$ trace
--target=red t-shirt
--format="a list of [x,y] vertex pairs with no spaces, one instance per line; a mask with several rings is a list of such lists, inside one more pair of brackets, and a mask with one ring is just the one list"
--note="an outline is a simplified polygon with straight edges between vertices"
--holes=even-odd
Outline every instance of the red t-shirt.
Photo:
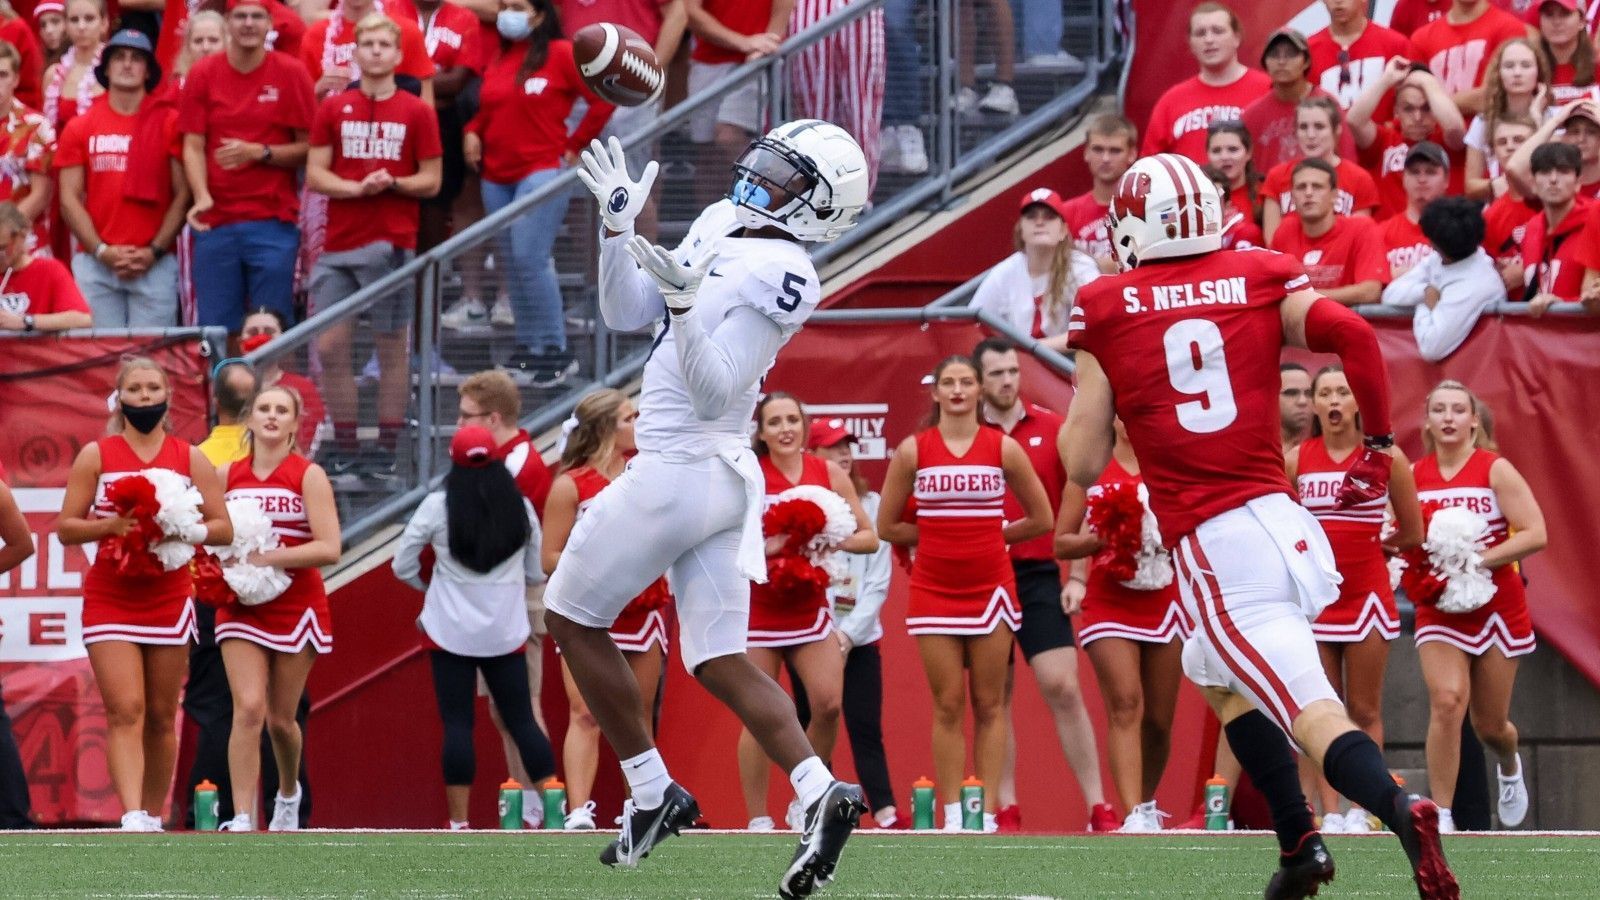
[[[559,167],[563,152],[582,150],[599,134],[615,108],[591,92],[583,82],[575,65],[570,40],[551,40],[544,65],[526,79],[517,77],[527,48],[526,42],[512,43],[486,68],[481,85],[479,113],[465,126],[467,131],[481,135],[483,146],[482,177],[498,184],[516,183],[535,171]],[[580,96],[588,102],[588,110],[576,130],[569,135],[565,121]]]
[[[1250,132],[1254,140],[1252,160],[1258,169],[1267,170],[1278,164],[1295,161],[1303,157],[1296,138],[1296,112],[1298,104],[1280,100],[1275,94],[1269,92],[1242,110],[1240,120]],[[1356,149],[1353,137],[1348,129],[1341,128],[1337,154],[1344,158],[1356,158]],[[1327,96],[1326,92],[1314,86],[1308,96]]]
[[301,63],[284,53],[267,53],[260,65],[247,74],[233,68],[225,51],[197,61],[190,71],[181,98],[178,127],[182,133],[204,135],[208,188],[215,205],[205,218],[213,226],[253,220],[276,219],[293,223],[297,220],[298,202],[295,170],[271,164],[257,163],[225,171],[213,157],[224,137],[268,144],[291,143],[297,131],[309,130],[315,108],[311,81]]
[[1388,264],[1378,226],[1371,218],[1356,216],[1337,216],[1331,229],[1319,237],[1311,238],[1306,235],[1298,214],[1284,217],[1272,240],[1272,249],[1282,252],[1301,262],[1312,286],[1320,290],[1348,286],[1371,280],[1388,282]]
[[[1374,216],[1381,220],[1405,212],[1407,201],[1403,184],[1404,162],[1411,146],[1395,122],[1377,125],[1374,140],[1360,154],[1360,163],[1375,178],[1380,198],[1380,209]],[[1458,195],[1464,192],[1465,148],[1452,148],[1444,143],[1442,130],[1436,126],[1429,139],[1445,148],[1450,164],[1447,194]]]
[[1266,246],[1261,228],[1245,213],[1239,211],[1234,206],[1224,210],[1221,249],[1228,250],[1253,248],[1262,248]]
[[[423,34],[426,50],[439,71],[458,66],[464,66],[473,71],[481,73],[484,54],[481,44],[481,23],[471,11],[446,0],[438,7],[431,21],[418,12],[418,27],[425,29]],[[572,30],[571,26],[563,15],[563,25]]]
[[[766,32],[772,16],[772,0],[702,0],[704,12],[732,31],[745,36]],[[690,59],[704,63],[745,63],[744,54],[698,36],[694,39]]]
[[515,436],[496,449],[496,457],[502,460],[512,474],[515,482],[523,495],[533,506],[537,515],[541,518],[553,480],[553,476],[525,430],[519,430]]
[[[113,245],[147,246],[154,239],[172,201],[173,191],[170,165],[162,165],[157,197],[153,202],[135,201],[125,195],[124,188],[132,141],[143,125],[140,116],[123,115],[112,108],[106,95],[101,95],[85,113],[75,117],[64,129],[59,141],[54,161],[55,168],[83,167],[86,207],[102,242]],[[161,130],[165,153],[172,158],[181,158],[181,148],[176,129],[176,111],[168,106],[144,114],[158,116],[165,120]],[[147,110],[152,101],[148,97],[144,105]]]
[[1379,230],[1385,249],[1388,271],[1385,281],[1391,281],[1435,253],[1430,241],[1426,238],[1419,226],[1406,215],[1394,215],[1379,225]]
[[[191,7],[191,0],[166,0],[156,47],[156,57],[164,72],[169,72],[181,51]],[[305,23],[299,14],[282,3],[271,0],[263,0],[272,21],[272,29],[267,36],[266,48],[298,57],[306,29]]]
[[[1372,175],[1348,158],[1341,157],[1335,168],[1337,181],[1335,211],[1342,215],[1350,215],[1359,210],[1374,210],[1380,205],[1381,199]],[[1293,163],[1286,162],[1278,165],[1269,171],[1264,182],[1263,191],[1270,201],[1275,199],[1284,215],[1294,210],[1291,186]]]
[[1065,224],[1078,250],[1096,259],[1112,257],[1109,231],[1106,221],[1110,203],[1102,204],[1097,201],[1091,191],[1072,198],[1066,202]]
[[1455,26],[1444,16],[1416,30],[1411,39],[1415,59],[1428,64],[1430,70],[1442,83],[1446,92],[1452,95],[1470,90],[1482,84],[1487,66],[1494,52],[1504,40],[1527,35],[1527,25],[1516,16],[1491,6],[1473,22]]
[[[357,88],[330,95],[319,108],[312,123],[309,146],[332,148],[330,171],[341,178],[357,181],[382,168],[398,178],[418,173],[420,161],[441,157],[442,149],[437,117],[431,107],[419,98],[400,89],[384,100],[374,101]],[[415,249],[420,208],[417,199],[389,190],[368,197],[329,199],[324,250],[339,253],[384,240],[396,248]]]
[[21,62],[18,81],[14,91],[14,98],[23,104],[36,109],[41,107],[43,102],[42,85],[42,75],[44,67],[44,58],[41,46],[29,25],[29,14],[18,9],[18,17],[6,20],[0,24],[0,39],[10,43],[17,49]]
[[1549,229],[1546,215],[1539,214],[1528,221],[1521,247],[1524,270],[1534,293],[1550,293],[1565,301],[1577,301],[1580,297],[1585,268],[1591,261],[1600,269],[1600,254],[1594,246],[1600,227],[1585,227],[1594,225],[1600,205],[1580,195],[1574,206],[1553,230]]
[[1308,287],[1308,278],[1296,258],[1264,250],[1242,250],[1147,262],[1127,272],[1103,277],[1081,287],[1069,332],[1072,346],[1092,353],[1103,368],[1132,445],[1141,448],[1139,461],[1154,513],[1169,547],[1207,520],[1259,496],[1290,492],[1284,469],[1278,410],[1279,360],[1284,337],[1279,305],[1286,295]]
[[[563,29],[567,35],[575,35],[578,30],[591,24],[607,22],[628,27],[653,46],[657,43],[664,17],[662,9],[673,0],[559,0],[560,13]],[[746,0],[748,5],[760,9],[765,6],[764,15],[770,18],[770,5]],[[765,17],[756,27],[758,31],[764,29],[768,21]],[[709,8],[717,6],[716,2],[708,2],[704,5]]]
[[1208,86],[1197,75],[1172,87],[1160,97],[1151,111],[1141,147],[1141,157],[1169,151],[1186,156],[1202,165],[1207,165],[1206,130],[1212,122],[1239,119],[1243,109],[1270,91],[1271,81],[1265,73],[1256,69],[1248,69],[1237,80],[1225,86]]
[[0,285],[0,307],[17,315],[38,315],[70,311],[91,312],[70,271],[63,263],[53,258],[36,256],[23,268],[10,270],[9,276]]
[[1576,71],[1572,63],[1556,63],[1553,69],[1550,90],[1550,103],[1552,108],[1567,104],[1580,99],[1600,99],[1600,89],[1591,78],[1591,84],[1583,86],[1572,84],[1576,77]]
[[1389,24],[1390,28],[1402,34],[1411,35],[1427,24],[1443,16],[1451,8],[1452,0],[1397,0],[1392,11]]
[[[1389,59],[1396,56],[1412,58],[1412,44],[1407,35],[1369,21],[1362,34],[1346,48],[1341,47],[1326,27],[1307,38],[1311,59],[1311,80],[1338,101],[1342,109],[1348,110],[1365,88],[1379,81]],[[1385,121],[1392,115],[1393,91],[1385,95],[1372,117],[1374,121]],[[1347,54],[1347,62],[1340,64],[1341,50]]]
[[[334,27],[336,20],[330,18],[319,21],[309,28],[301,45],[299,57],[313,82],[320,80],[327,71],[348,70],[352,81],[361,77],[353,62],[356,24],[340,18],[336,21],[338,28],[329,45],[329,31]],[[396,74],[414,77],[420,80],[432,78],[435,68],[423,35],[414,18],[395,18],[401,32],[400,41],[401,59],[396,69]]]
[[1520,258],[1522,244],[1528,222],[1540,214],[1541,204],[1535,199],[1518,199],[1507,193],[1496,199],[1484,209],[1485,235],[1482,246],[1498,263]]
[[[1024,405],[1024,415],[1009,433],[1021,446],[1042,483],[1050,503],[1052,518],[1059,512],[1060,499],[1066,478],[1065,468],[1057,448],[1057,436],[1064,422],[1063,417],[1049,409],[1020,400]],[[1014,561],[1054,561],[1054,537],[1052,532],[1009,546],[1010,558]],[[1025,515],[1022,503],[1008,487],[1004,500],[1004,517],[1007,522],[1020,521]],[[1001,430],[997,424],[986,422],[986,426]]]

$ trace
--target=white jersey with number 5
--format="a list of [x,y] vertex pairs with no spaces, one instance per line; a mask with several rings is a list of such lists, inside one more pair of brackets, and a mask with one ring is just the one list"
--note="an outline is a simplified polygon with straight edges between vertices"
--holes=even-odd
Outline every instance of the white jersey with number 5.
[[1170,546],[1208,519],[1262,495],[1289,492],[1283,466],[1277,397],[1281,385],[1278,370],[1283,339],[1280,305],[1285,296],[1309,286],[1302,264],[1292,257],[1269,250],[1248,249],[1216,252],[1171,260],[1152,260],[1124,273],[1103,277],[1080,288],[1068,330],[1071,346],[1090,352],[1101,365],[1114,393],[1116,407],[1138,456],[1155,515]]
[[[716,418],[700,418],[681,367],[677,338],[670,317],[659,328],[652,354],[645,368],[636,438],[640,451],[702,457],[729,439],[744,441],[759,393],[760,379],[776,359],[776,346],[766,353],[767,334],[752,334],[744,341],[738,329],[749,324],[729,319],[737,308],[748,307],[769,319],[779,329],[778,348],[799,330],[821,299],[816,271],[803,245],[790,240],[732,237],[739,229],[731,203],[725,200],[705,208],[673,255],[682,261],[711,243],[718,253],[694,300],[694,315],[708,334],[717,335],[724,326],[732,329],[729,353],[760,352],[766,357],[752,366],[758,377],[734,388],[738,392]],[[600,265],[602,310],[609,325],[618,329],[638,328],[640,311],[653,320],[666,312],[656,287],[618,246],[603,246]]]

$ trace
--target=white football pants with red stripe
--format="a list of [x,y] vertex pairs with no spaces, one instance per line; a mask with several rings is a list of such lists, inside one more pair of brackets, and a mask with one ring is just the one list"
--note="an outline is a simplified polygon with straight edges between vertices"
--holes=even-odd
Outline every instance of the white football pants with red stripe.
[[[880,157],[880,134],[886,67],[884,15],[881,9],[870,12],[798,54],[791,64],[791,82],[796,118],[815,118],[838,124],[855,138],[864,152],[869,174],[869,198],[876,182]],[[796,34],[839,9],[849,6],[852,0],[796,0],[790,23],[790,35]]]
[[1173,549],[1174,564],[1185,610],[1196,627],[1183,648],[1184,673],[1200,687],[1223,687],[1244,696],[1292,737],[1292,723],[1306,706],[1318,700],[1339,700],[1323,670],[1310,623],[1319,612],[1338,597],[1338,575],[1331,568],[1332,553],[1322,529],[1313,516],[1286,494],[1275,494],[1255,499],[1205,521]]

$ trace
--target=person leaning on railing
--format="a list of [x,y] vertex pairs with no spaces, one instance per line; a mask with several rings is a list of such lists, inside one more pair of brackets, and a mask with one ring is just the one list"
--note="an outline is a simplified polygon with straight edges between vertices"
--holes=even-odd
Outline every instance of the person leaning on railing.
[[1419,226],[1435,251],[1392,282],[1383,290],[1382,303],[1393,306],[1414,306],[1413,329],[1421,357],[1435,363],[1449,356],[1468,338],[1480,315],[1506,299],[1506,293],[1493,259],[1481,247],[1485,226],[1477,203],[1463,197],[1443,197],[1427,205],[1419,218]]
[[91,327],[92,319],[91,310],[66,267],[57,260],[47,257],[35,257],[27,248],[31,225],[27,217],[12,202],[0,202],[0,253],[4,253],[5,271],[0,277],[0,331],[27,333]]

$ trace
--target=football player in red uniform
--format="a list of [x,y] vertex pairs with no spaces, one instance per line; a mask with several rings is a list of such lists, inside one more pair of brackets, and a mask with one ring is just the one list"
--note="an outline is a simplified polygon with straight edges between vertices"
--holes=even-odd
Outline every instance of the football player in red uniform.
[[1321,767],[1330,785],[1382,819],[1402,841],[1423,898],[1457,898],[1460,892],[1443,854],[1435,804],[1394,785],[1378,745],[1352,723],[1321,667],[1309,622],[1338,597],[1338,576],[1326,537],[1311,514],[1292,499],[1284,474],[1275,407],[1280,352],[1286,343],[1339,355],[1364,416],[1367,435],[1338,495],[1340,506],[1362,504],[1387,490],[1393,445],[1386,372],[1375,336],[1360,316],[1314,292],[1299,261],[1268,250],[1220,251],[1220,198],[1197,164],[1175,154],[1138,160],[1121,181],[1111,204],[1112,244],[1125,271],[1084,286],[1068,330],[1077,355],[1077,393],[1067,418],[1068,477],[1085,491],[1096,483],[1112,457],[1114,419],[1120,415],[1140,462],[1152,507],[1173,557],[1183,603],[1196,629],[1183,651],[1184,672],[1203,689],[1241,763],[1269,801],[1283,856],[1264,896],[1303,898],[1334,877],[1334,866],[1301,793],[1285,732]]

